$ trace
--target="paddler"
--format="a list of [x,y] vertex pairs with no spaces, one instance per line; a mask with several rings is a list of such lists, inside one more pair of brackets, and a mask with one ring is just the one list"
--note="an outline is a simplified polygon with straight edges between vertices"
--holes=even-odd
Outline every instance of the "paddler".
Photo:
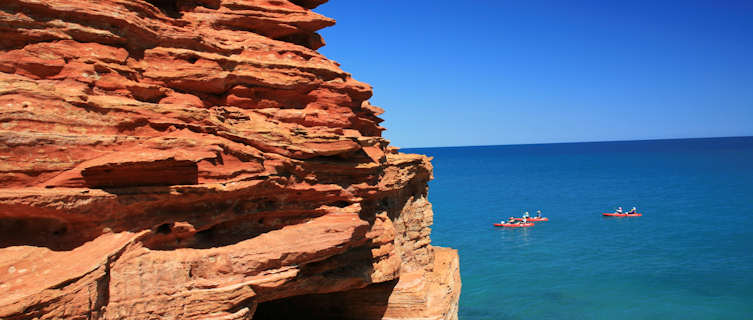
[[616,213],[621,214],[623,214],[623,210],[621,206],[616,209]]
[[536,218],[541,218],[541,210],[537,210],[536,214]]
[[637,213],[637,209],[638,208],[634,207],[627,213],[630,214],[635,214]]

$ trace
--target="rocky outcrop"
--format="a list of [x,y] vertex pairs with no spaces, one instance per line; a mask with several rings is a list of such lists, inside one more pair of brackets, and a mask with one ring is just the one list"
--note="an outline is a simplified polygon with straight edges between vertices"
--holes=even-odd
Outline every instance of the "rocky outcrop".
[[335,22],[310,10],[327,0],[7,0],[0,2],[0,319],[199,319],[331,318],[350,319],[456,319],[460,284],[456,251],[430,246],[431,205],[426,199],[432,166],[425,156],[399,153],[381,137],[381,109],[368,103],[373,91],[314,50],[325,44],[316,31]]

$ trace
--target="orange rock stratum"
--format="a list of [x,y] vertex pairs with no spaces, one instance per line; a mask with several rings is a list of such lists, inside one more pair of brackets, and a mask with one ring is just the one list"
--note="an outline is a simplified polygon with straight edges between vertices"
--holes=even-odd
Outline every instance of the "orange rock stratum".
[[325,44],[316,31],[335,22],[310,10],[327,0],[4,0],[0,2],[0,319],[456,319],[460,284],[457,252],[430,245],[431,205],[427,200],[427,184],[433,173],[426,156],[400,153],[381,137],[381,109],[368,103],[373,91],[315,50]]

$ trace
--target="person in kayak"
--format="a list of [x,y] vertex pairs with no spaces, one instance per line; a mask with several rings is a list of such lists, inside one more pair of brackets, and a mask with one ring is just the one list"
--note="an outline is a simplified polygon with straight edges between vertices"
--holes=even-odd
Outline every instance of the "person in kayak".
[[523,215],[523,218],[526,219],[530,217],[530,215],[528,211],[525,211]]
[[627,213],[630,214],[635,214],[637,213],[637,209],[638,208],[634,207]]
[[616,213],[621,214],[623,214],[623,210],[622,207],[618,207],[616,210]]
[[537,210],[536,214],[536,218],[541,218],[541,210]]
[[509,218],[506,223],[509,224],[515,224],[520,222],[516,220],[514,216],[513,218],[512,216],[510,217]]

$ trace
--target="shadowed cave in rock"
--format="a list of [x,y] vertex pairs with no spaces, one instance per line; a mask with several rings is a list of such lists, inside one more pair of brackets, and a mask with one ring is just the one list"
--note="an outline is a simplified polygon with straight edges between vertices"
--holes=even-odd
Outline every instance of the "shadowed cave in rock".
[[88,239],[77,236],[69,230],[69,224],[59,219],[42,217],[32,218],[25,217],[23,218],[5,217],[5,218],[0,217],[0,248],[23,245],[46,247],[55,251],[71,250],[79,246]]
[[180,18],[181,14],[179,10],[178,1],[176,0],[146,0],[153,5],[166,15],[172,18]]
[[308,319],[323,320],[327,319],[348,320],[361,320],[382,319],[388,306],[388,300],[398,280],[394,280],[383,283],[373,285],[360,289],[342,292],[298,296],[261,303],[257,307],[253,319],[267,320],[280,319]]

